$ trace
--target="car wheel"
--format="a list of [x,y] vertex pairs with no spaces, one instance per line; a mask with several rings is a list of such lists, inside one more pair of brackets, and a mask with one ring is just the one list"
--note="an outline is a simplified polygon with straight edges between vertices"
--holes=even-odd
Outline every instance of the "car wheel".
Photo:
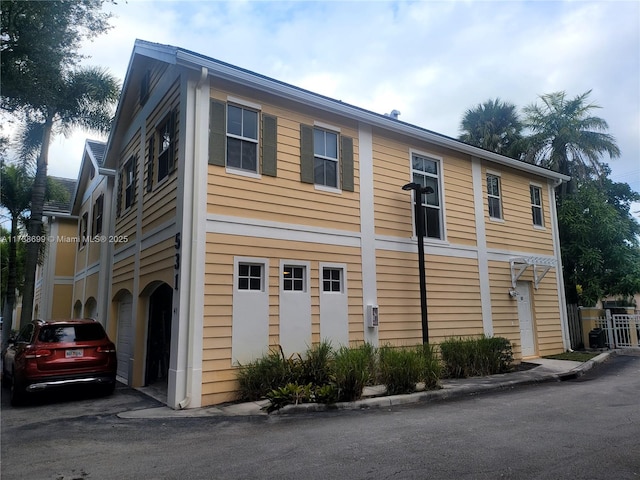
[[19,406],[23,404],[25,399],[25,394],[26,394],[24,386],[15,381],[15,377],[13,377],[11,383],[10,398],[10,402],[12,406]]

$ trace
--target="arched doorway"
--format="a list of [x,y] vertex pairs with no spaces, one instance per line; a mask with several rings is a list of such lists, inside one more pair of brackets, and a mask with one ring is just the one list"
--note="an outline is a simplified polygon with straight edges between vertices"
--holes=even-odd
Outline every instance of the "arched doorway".
[[90,318],[96,320],[97,318],[97,303],[94,297],[89,297],[86,302],[84,308],[84,317],[86,318]]
[[149,296],[149,311],[147,341],[147,348],[145,378],[145,385],[149,385],[162,383],[166,384],[168,380],[171,338],[172,308],[172,303],[173,289],[164,282]]

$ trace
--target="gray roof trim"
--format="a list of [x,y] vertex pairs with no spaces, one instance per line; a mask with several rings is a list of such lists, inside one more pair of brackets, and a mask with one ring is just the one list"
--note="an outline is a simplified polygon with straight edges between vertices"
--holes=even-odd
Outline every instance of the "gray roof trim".
[[380,114],[360,108],[256,73],[182,48],[139,40],[135,41],[134,53],[148,56],[167,63],[180,65],[190,69],[199,70],[205,66],[210,74],[224,79],[337,114],[351,118],[357,121],[444,147],[512,168],[554,180],[559,184],[563,181],[568,181],[570,177],[551,170],[494,153],[465,143],[453,138]]

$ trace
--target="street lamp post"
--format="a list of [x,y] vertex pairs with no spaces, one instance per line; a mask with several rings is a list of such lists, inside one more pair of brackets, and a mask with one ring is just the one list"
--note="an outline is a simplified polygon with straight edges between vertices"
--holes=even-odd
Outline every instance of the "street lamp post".
[[424,247],[425,228],[422,201],[422,194],[430,194],[434,192],[433,188],[429,186],[423,186],[417,183],[412,182],[404,185],[402,189],[406,191],[410,190],[414,190],[414,212],[416,227],[416,231],[418,250],[418,262],[419,272],[420,294],[422,333],[423,344],[429,344],[427,305],[425,270]]

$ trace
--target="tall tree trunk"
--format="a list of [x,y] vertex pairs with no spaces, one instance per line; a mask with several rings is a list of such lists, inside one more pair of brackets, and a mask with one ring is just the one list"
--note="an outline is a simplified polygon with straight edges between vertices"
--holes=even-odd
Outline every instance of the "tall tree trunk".
[[11,230],[9,246],[8,267],[7,289],[6,298],[3,307],[2,315],[3,319],[2,332],[2,341],[1,346],[2,352],[7,347],[10,334],[13,327],[12,323],[13,317],[13,312],[15,304],[15,294],[17,282],[17,270],[16,266],[17,258],[17,250],[16,237],[18,233],[18,215],[11,211]]
[[25,262],[25,275],[20,325],[24,325],[30,321],[33,317],[36,269],[39,256],[40,243],[33,240],[37,237],[41,237],[42,231],[42,220],[45,196],[46,190],[49,144],[51,137],[53,122],[53,114],[49,114],[44,124],[43,135],[40,153],[37,163],[37,167],[32,191],[31,206],[31,216],[28,225],[28,233],[32,241],[27,243],[27,252]]

